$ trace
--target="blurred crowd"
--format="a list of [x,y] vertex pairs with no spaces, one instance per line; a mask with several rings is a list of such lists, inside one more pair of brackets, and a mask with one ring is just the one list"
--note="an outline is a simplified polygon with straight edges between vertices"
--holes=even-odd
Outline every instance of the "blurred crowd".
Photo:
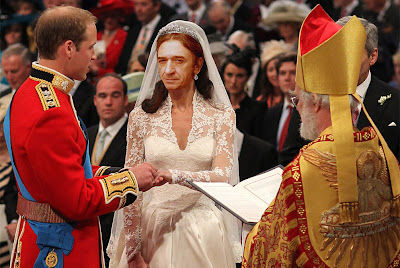
[[[102,144],[99,152],[92,156],[92,162],[103,165],[116,165],[112,161],[117,160],[117,164],[124,165],[125,145],[127,115],[133,107],[135,97],[130,96],[130,87],[121,78],[133,73],[143,73],[146,69],[148,54],[159,29],[174,20],[190,20],[202,27],[207,34],[214,58],[236,114],[237,122],[240,179],[244,180],[279,164],[286,164],[298,153],[298,148],[288,153],[288,137],[297,137],[290,131],[290,122],[298,118],[290,94],[295,88],[296,67],[299,33],[302,22],[315,5],[321,4],[335,22],[353,14],[377,26],[377,34],[368,35],[367,40],[372,40],[372,50],[367,47],[359,82],[380,80],[392,90],[400,89],[400,0],[394,0],[274,0],[253,1],[233,0],[83,0],[0,0],[0,53],[1,57],[0,98],[12,95],[29,76],[32,62],[38,59],[34,35],[35,22],[42,10],[59,5],[69,5],[89,10],[98,18],[97,29],[97,43],[94,48],[97,58],[91,65],[88,77],[85,81],[76,81],[71,93],[78,114],[89,129],[91,148],[99,148],[97,135],[103,128],[113,127],[111,134]],[[2,132],[0,142],[0,205],[16,199],[16,188]],[[17,213],[7,214],[7,231],[11,238],[15,229]],[[102,219],[104,238],[102,242],[106,243],[112,220],[112,215]],[[6,267],[10,256],[0,249],[0,267]],[[0,110],[4,110],[9,100],[0,102]],[[4,239],[0,239],[0,247],[9,247]],[[400,154],[391,147],[398,159]],[[298,131],[298,125],[294,125],[294,132]],[[113,140],[118,138],[114,145]]]

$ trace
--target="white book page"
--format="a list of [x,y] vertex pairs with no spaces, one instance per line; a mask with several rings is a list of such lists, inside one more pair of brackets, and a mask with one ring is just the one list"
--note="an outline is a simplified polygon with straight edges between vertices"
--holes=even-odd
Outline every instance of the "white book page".
[[199,188],[207,195],[221,205],[235,214],[243,220],[248,222],[255,223],[259,221],[263,213],[275,196],[280,186],[282,170],[280,167],[275,169],[248,179],[233,187],[227,183],[216,183],[192,182],[195,186]]
[[211,196],[213,200],[218,201],[216,202],[223,206],[228,210],[230,210],[236,214],[244,220],[248,222],[257,222],[261,218],[262,214],[267,207],[265,204],[261,204],[250,195],[248,193],[236,190],[236,189],[227,183],[215,183],[197,182],[193,182],[196,186],[202,189],[206,194]]
[[279,189],[280,185],[282,181],[282,174],[283,170],[279,167],[276,168],[243,181],[236,185],[235,188],[243,188],[254,197],[268,206],[272,201],[275,197]]

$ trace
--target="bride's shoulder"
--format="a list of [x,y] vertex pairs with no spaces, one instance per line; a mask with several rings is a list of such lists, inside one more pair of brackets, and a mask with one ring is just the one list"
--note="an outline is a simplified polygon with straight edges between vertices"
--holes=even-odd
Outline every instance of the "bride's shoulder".
[[225,113],[231,114],[233,113],[234,115],[234,111],[230,105],[228,105],[221,103],[214,102],[212,99],[207,99],[209,100],[205,100],[205,101],[210,109],[214,110],[216,114],[227,114]]
[[132,118],[142,117],[146,116],[146,114],[142,108],[141,104],[140,106],[136,107],[130,112],[129,117]]

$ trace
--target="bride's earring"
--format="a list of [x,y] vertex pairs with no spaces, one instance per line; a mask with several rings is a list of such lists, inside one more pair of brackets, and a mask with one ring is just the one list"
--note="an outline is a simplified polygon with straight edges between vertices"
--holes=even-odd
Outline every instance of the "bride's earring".
[[194,80],[198,80],[198,76],[197,73],[194,77]]

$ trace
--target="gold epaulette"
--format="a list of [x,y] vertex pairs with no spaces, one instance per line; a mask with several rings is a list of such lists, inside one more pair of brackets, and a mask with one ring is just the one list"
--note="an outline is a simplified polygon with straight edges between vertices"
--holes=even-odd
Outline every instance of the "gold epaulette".
[[104,195],[106,204],[109,204],[113,199],[118,198],[122,199],[119,207],[123,207],[127,196],[128,194],[132,194],[136,196],[138,195],[138,185],[135,176],[130,170],[126,170],[121,172],[111,175],[99,180],[103,188]]
[[40,81],[35,87],[36,91],[37,92],[41,102],[44,111],[46,111],[52,108],[59,107],[60,107],[60,104],[56,94],[53,88],[52,84],[44,81]]

